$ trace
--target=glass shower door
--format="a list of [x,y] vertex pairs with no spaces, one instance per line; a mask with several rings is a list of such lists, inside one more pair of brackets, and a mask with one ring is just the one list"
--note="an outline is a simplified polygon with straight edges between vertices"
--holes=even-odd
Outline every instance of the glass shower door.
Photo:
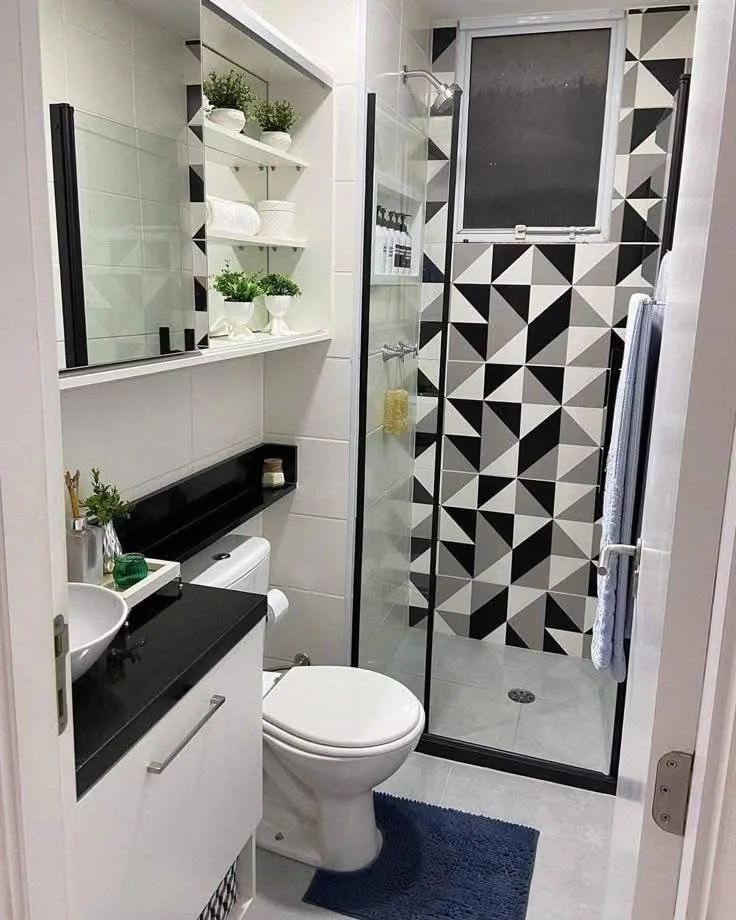
[[[359,482],[358,533],[356,543],[355,615],[353,635],[353,662],[362,667],[392,674],[393,655],[413,628],[410,621],[412,497],[417,400],[417,354],[422,286],[423,232],[425,216],[428,108],[420,105],[416,117],[406,118],[370,93],[368,100],[368,140],[363,281],[361,439]],[[412,675],[397,675],[422,699],[424,692],[423,662]]]

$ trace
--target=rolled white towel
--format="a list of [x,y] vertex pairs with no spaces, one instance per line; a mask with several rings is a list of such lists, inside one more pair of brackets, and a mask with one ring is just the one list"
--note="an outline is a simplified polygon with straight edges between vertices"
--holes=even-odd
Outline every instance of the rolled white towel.
[[261,220],[255,208],[244,202],[232,201],[208,196],[206,203],[206,226],[211,231],[232,232],[246,236],[255,236],[260,232]]

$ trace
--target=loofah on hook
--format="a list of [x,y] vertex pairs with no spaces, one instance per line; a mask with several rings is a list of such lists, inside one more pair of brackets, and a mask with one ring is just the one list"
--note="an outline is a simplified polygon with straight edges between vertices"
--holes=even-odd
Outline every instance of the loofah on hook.
[[384,404],[384,414],[383,429],[386,434],[395,435],[401,435],[407,433],[409,426],[409,395],[407,389],[386,389]]

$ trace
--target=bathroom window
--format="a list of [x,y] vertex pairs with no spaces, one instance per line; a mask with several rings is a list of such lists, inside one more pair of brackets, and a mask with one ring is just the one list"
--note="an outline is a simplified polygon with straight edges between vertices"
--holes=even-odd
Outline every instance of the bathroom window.
[[482,28],[461,26],[458,63],[460,84],[465,88],[461,117],[460,170],[458,185],[457,232],[460,239],[490,241],[497,239],[569,239],[573,236],[589,239],[607,239],[609,226],[618,117],[624,54],[624,19],[598,19],[594,13],[588,18],[565,21],[547,16],[530,23],[499,23]]

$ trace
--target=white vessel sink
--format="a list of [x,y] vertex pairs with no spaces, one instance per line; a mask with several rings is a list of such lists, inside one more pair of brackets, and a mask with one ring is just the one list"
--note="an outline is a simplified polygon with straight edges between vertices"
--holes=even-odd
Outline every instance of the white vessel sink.
[[129,609],[127,603],[120,595],[109,589],[94,585],[78,583],[68,583],[69,607],[69,639],[72,682],[82,676],[98,659],[107,648],[113,638],[125,621]]

